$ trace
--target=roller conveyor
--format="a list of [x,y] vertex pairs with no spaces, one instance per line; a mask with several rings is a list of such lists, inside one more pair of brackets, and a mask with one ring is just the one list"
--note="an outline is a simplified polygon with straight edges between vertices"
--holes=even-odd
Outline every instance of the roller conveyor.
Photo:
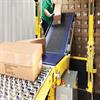
[[43,68],[40,74],[37,79],[33,82],[32,81],[24,80],[8,76],[4,75],[0,75],[0,100],[33,100],[35,97],[37,93],[45,81],[49,74],[51,70],[50,68]]
[[[73,13],[69,13],[67,14],[63,14],[62,17],[62,24],[57,26],[51,26],[49,31],[48,32],[46,39],[47,44],[46,45],[46,53],[43,57],[43,66],[45,65],[47,67],[44,67],[43,68],[37,79],[34,82],[20,79],[4,75],[0,75],[0,100],[35,100],[44,100],[48,92],[52,86],[58,79],[57,74],[58,76],[62,76],[62,75],[67,68],[69,64],[68,65],[69,59],[70,58],[64,57],[67,49],[66,50],[69,41],[68,41],[70,37],[70,29],[73,22],[74,16],[74,14]],[[57,72],[56,70],[55,72],[55,68],[58,69]],[[63,69],[62,67],[63,65]],[[56,81],[55,79],[56,77]],[[59,74],[61,75],[58,75]]]

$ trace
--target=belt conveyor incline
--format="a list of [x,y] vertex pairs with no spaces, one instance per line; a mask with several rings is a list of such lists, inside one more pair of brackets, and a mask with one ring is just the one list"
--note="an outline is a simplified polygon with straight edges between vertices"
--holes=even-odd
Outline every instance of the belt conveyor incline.
[[70,30],[72,26],[72,25],[75,15],[74,13],[65,13],[67,14],[62,14],[62,17],[61,22],[63,22],[59,25],[51,25],[51,26],[47,34],[46,39],[46,53],[43,57],[43,64],[47,64],[48,66],[48,64],[54,66],[62,59],[66,52],[69,38],[70,38]]

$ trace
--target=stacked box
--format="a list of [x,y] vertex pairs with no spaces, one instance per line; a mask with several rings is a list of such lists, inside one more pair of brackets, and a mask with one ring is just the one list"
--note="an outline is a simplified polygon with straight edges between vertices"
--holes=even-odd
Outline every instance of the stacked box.
[[95,65],[97,69],[97,72],[95,76],[94,87],[94,89],[96,93],[100,93],[100,56],[96,57],[95,61]]
[[85,57],[86,59],[87,55],[87,50],[88,42],[88,38],[87,33],[83,33],[82,36],[82,41],[81,39],[82,43],[82,57]]
[[[87,47],[88,43],[87,45],[88,39],[88,24],[89,26],[88,22],[89,20],[88,11],[89,7],[88,9],[88,4],[89,0],[63,0],[62,13],[67,12],[75,12],[77,17],[76,18],[75,23],[74,36],[72,46],[72,56],[76,56],[87,57]],[[95,78],[95,87],[94,85],[95,92],[100,93],[100,0],[95,0],[94,13],[95,17],[94,15],[94,31],[95,35],[94,33],[95,46],[94,44],[95,48],[95,56],[94,63],[97,69],[97,72]]]
[[[66,2],[66,3],[65,5],[63,1],[63,5],[64,5],[62,8],[62,12],[75,12],[77,16],[76,19],[75,24],[74,37],[72,45],[72,55],[75,56],[87,57],[87,47],[88,43],[87,45],[88,39],[88,20],[89,22],[88,17],[88,0],[66,0]],[[94,22],[94,26],[95,38],[94,36],[95,40],[95,62],[94,62],[97,69],[97,72],[95,78],[95,87],[94,85],[95,92],[100,93],[100,0],[95,0],[95,7],[94,16],[95,14]],[[65,0],[62,0],[64,1],[65,1]]]
[[96,93],[100,93],[100,0],[94,0],[96,1],[95,4],[95,10],[94,14],[95,14],[94,24],[95,38],[95,65],[97,69],[97,72],[95,78],[95,87],[94,85],[95,91]]

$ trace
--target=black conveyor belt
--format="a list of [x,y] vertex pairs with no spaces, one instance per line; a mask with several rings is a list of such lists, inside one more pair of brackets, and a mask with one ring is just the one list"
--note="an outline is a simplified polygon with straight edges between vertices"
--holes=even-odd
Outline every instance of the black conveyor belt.
[[74,18],[75,14],[73,13],[65,13],[67,14],[62,14],[62,17],[61,22],[63,22],[59,25],[55,25],[57,26],[51,25],[51,26],[47,34],[46,39],[46,53],[43,57],[43,64],[47,64],[48,66],[48,64],[54,66],[61,60],[64,55],[66,48],[67,42],[69,38],[70,33],[70,29],[72,25]]
[[62,14],[62,18],[61,22],[63,22],[59,25],[51,26],[49,31],[46,37],[47,47],[46,46],[46,51],[50,52],[63,53],[64,54],[66,46],[66,44],[68,39],[69,33],[70,35],[70,30],[74,16],[76,15],[72,13],[65,13],[67,14]]

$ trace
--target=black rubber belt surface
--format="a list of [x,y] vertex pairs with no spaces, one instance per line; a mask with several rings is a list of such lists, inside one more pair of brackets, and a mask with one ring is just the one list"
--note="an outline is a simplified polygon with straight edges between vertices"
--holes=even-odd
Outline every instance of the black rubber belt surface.
[[53,26],[52,25],[49,32],[48,33],[47,38],[49,34],[50,35],[49,38],[48,43],[46,49],[46,51],[51,52],[61,53],[64,52],[65,46],[66,48],[66,43],[68,39],[68,37],[67,32],[69,35],[68,31],[71,30],[68,28],[71,28],[72,20],[72,18],[71,17],[75,14],[69,13],[65,14],[62,14],[62,18],[61,22],[63,22],[59,25]]

